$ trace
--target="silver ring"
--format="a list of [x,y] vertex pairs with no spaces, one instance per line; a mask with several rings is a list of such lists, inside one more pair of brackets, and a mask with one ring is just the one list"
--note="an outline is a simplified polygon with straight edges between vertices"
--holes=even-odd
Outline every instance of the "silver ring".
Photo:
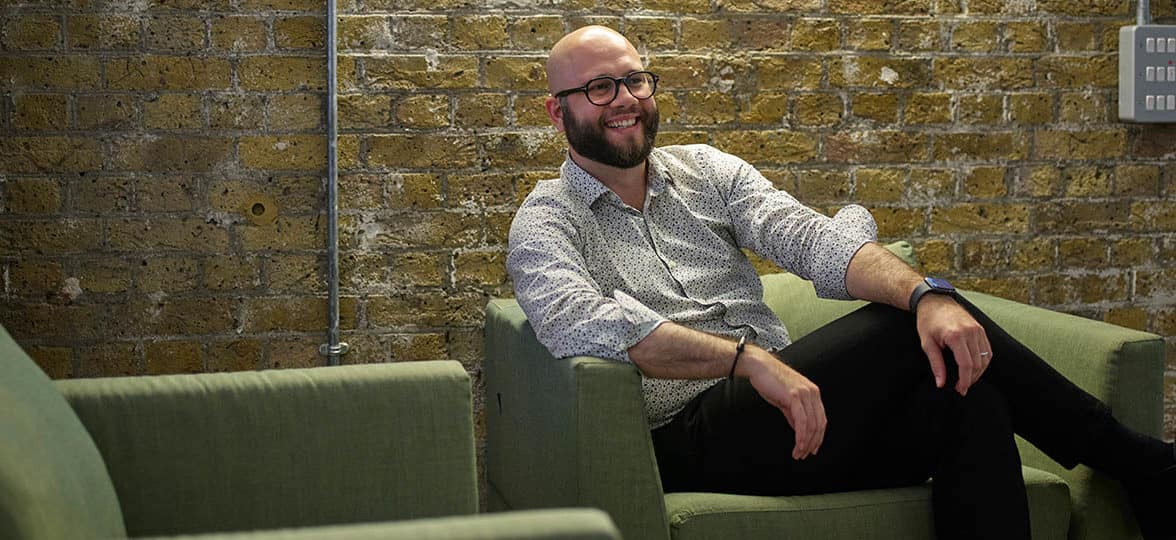
[[988,356],[992,353],[988,352],[982,352],[978,354],[982,357],[984,357]]

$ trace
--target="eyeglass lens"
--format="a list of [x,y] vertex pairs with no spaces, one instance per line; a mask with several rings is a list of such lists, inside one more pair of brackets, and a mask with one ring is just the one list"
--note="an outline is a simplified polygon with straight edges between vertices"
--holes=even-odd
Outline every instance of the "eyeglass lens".
[[[615,78],[603,77],[591,81],[587,85],[587,94],[590,102],[599,105],[605,105],[612,102],[620,91]],[[655,84],[653,74],[646,72],[637,72],[622,79],[629,92],[637,99],[646,99],[653,95]]]

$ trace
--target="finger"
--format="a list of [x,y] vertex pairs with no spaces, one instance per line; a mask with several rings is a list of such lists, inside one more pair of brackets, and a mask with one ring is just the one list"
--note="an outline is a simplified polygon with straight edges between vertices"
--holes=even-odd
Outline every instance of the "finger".
[[806,388],[802,390],[802,400],[806,416],[809,420],[808,426],[808,432],[805,445],[802,449],[804,458],[810,456],[818,444],[819,430],[820,430],[816,404],[814,399],[815,393],[815,387],[811,388]]
[[815,392],[815,405],[816,413],[815,418],[817,425],[817,433],[814,446],[812,453],[813,455],[817,454],[823,442],[825,436],[827,425],[827,421],[826,412],[820,394],[819,387]]
[[791,406],[796,423],[793,427],[796,434],[796,442],[793,452],[793,458],[797,460],[803,459],[807,454],[811,438],[812,424],[811,419],[806,411],[803,403],[803,399],[794,399]]
[[972,377],[975,370],[976,356],[969,348],[967,343],[959,339],[955,339],[948,342],[958,368],[958,379],[955,387],[958,393],[962,396],[966,395],[968,389],[973,381]]
[[980,358],[980,367],[975,376],[975,380],[979,380],[982,375],[986,371],[993,360],[994,353],[986,334],[981,330],[979,341],[980,342],[979,349],[981,351]]
[[946,380],[946,369],[942,353],[938,345],[932,342],[924,341],[922,347],[928,359],[935,380],[936,388],[943,388]]

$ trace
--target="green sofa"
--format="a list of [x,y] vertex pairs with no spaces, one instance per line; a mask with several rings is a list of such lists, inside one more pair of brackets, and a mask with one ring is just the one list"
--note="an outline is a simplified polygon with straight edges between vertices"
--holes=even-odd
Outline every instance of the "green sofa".
[[[663,493],[642,404],[640,375],[634,366],[585,356],[555,360],[537,340],[515,300],[497,299],[488,303],[486,324],[487,474],[491,509],[516,509],[558,506],[587,506],[606,510],[627,539],[699,539],[708,538],[933,539],[929,486],[796,497],[758,497],[708,493]],[[1118,418],[1138,430],[1158,435],[1161,427],[1163,344],[1158,336],[1049,311],[978,293],[963,293],[1015,336],[1078,384],[1110,405]],[[1109,540],[1138,537],[1138,531],[1116,483],[1081,466],[1067,472],[1024,441],[1019,441],[1035,539]],[[795,339],[863,304],[818,299],[811,284],[787,273],[763,276],[765,300],[781,318]],[[887,247],[914,264],[909,243],[896,243]]]
[[470,378],[457,362],[424,362],[240,373],[50,381],[7,333],[0,327],[0,538],[17,540],[114,538],[203,534],[202,538],[364,539],[369,538],[451,539],[607,539],[620,537],[607,516],[597,510],[559,510],[475,516],[478,504]]

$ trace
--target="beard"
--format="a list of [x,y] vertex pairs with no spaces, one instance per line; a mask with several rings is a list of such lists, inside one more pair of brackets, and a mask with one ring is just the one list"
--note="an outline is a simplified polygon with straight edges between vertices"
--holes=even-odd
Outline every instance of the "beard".
[[658,128],[659,114],[655,106],[649,114],[642,113],[639,118],[644,136],[642,140],[634,144],[615,145],[608,140],[605,130],[609,129],[601,119],[595,122],[578,119],[567,106],[563,104],[564,115],[563,119],[566,138],[570,146],[581,156],[606,165],[623,169],[631,168],[644,163],[653,147]]

